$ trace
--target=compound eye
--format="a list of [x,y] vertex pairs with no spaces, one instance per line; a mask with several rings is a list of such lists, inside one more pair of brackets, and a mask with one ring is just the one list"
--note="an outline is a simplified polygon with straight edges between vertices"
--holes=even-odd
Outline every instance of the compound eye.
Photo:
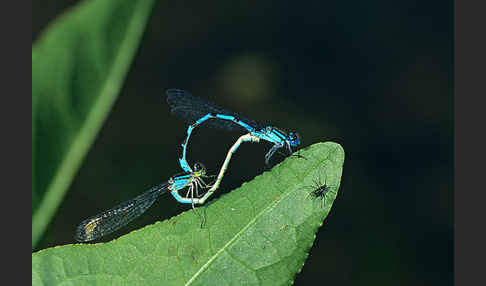
[[289,132],[289,135],[291,139],[293,144],[295,145],[293,146],[300,144],[301,140],[299,134],[295,132]]
[[202,163],[196,162],[194,165],[194,171],[197,172],[202,171],[200,172],[204,173],[206,172],[206,168],[205,167]]

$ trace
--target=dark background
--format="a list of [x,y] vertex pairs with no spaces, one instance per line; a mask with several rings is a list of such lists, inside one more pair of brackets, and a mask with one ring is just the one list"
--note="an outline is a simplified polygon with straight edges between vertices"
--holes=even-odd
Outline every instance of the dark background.
[[[37,249],[72,243],[74,229],[81,220],[133,197],[180,171],[177,160],[187,125],[169,113],[163,90],[173,87],[182,88],[252,118],[289,130],[296,129],[303,136],[303,147],[322,141],[332,141],[342,144],[346,153],[340,193],[316,240],[302,271],[296,278],[295,285],[306,285],[318,282],[341,285],[371,284],[380,285],[451,285],[453,281],[453,221],[452,217],[453,151],[452,81],[453,1],[442,1],[440,5],[418,1],[261,1],[249,3],[242,1],[215,1],[212,5],[199,1],[183,1],[176,4],[156,3],[139,49],[115,105]],[[211,173],[216,173],[228,148],[239,135],[208,129],[196,129],[190,145],[189,161],[202,161]],[[270,144],[249,144],[242,146],[233,158],[220,190],[223,194],[262,173],[264,156]],[[124,230],[109,236],[107,240],[177,214],[188,208],[167,196]],[[33,1],[33,41],[52,19],[77,1]]]

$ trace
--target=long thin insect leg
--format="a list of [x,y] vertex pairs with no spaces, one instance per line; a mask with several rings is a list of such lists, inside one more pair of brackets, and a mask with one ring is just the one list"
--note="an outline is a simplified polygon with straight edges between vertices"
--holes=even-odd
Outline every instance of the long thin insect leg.
[[295,157],[301,158],[304,159],[308,160],[307,159],[305,156],[299,154],[295,154],[295,153],[290,156]]
[[306,158],[302,155],[298,154],[294,154],[291,146],[289,142],[287,141],[286,143],[288,151],[289,151],[289,156],[294,156],[299,158],[308,159]]
[[286,145],[289,152],[289,155],[292,155],[293,153],[292,147],[291,147],[289,142],[287,140]]
[[[321,202],[321,208],[323,208],[325,204],[326,193],[323,193],[323,196]],[[325,182],[323,186],[325,186],[324,192],[327,192],[327,174],[326,172],[326,177]]]
[[[212,188],[217,180],[217,177],[216,179],[209,183],[207,183],[205,187],[208,188]],[[214,175],[213,177],[215,177]]]
[[204,225],[205,221],[205,219],[203,215],[200,216],[201,220],[200,228],[202,229]]
[[[202,228],[205,220],[203,215],[202,214],[201,216],[197,210],[195,210],[198,214],[201,220],[201,223],[200,228]],[[196,183],[196,184],[200,185],[201,185],[201,182],[205,184],[205,183],[201,178],[197,178]],[[198,194],[198,198],[202,196],[203,195],[199,196],[198,191],[197,185],[196,186],[196,193]],[[203,188],[202,185],[201,188]]]
[[[302,155],[293,153],[293,151],[289,151],[290,153],[291,154],[287,155],[280,151],[276,152],[276,154],[278,154],[284,157],[290,156],[295,157],[306,159],[308,159]],[[289,149],[287,150],[292,150],[290,149]],[[288,143],[287,145],[289,146]],[[289,148],[291,148],[290,146]]]
[[269,165],[269,161],[270,159],[277,150],[283,146],[280,144],[275,144],[267,153],[265,156],[265,163],[268,167]]
[[196,190],[196,196],[197,198],[201,197],[199,195],[199,191],[198,193],[199,188],[198,187],[199,187],[203,188],[202,187],[200,184],[199,180],[196,179],[194,182],[194,183],[197,187],[195,188]]
[[[311,192],[308,192],[305,198],[306,199],[312,194],[312,190]],[[305,186],[300,189],[307,189],[311,188],[311,189],[313,188],[309,186]]]
[[[207,187],[203,186],[204,181],[201,180],[203,179],[197,178],[195,181],[196,184],[202,189],[206,188]],[[198,198],[202,196],[202,193],[201,196],[198,192],[198,188],[196,188],[196,195]]]
[[[205,181],[200,178],[198,178],[201,182],[202,185],[206,188],[210,187],[210,184],[206,183]],[[205,176],[208,177],[217,177],[214,175],[210,175],[212,176]]]
[[203,221],[204,221],[203,217],[195,207],[194,202],[194,193],[193,189],[196,188],[196,193],[198,192],[197,189],[197,184],[195,183],[193,184],[191,184],[191,195],[192,207],[193,209],[199,217],[201,221],[201,226],[200,226],[202,229]]
[[[193,185],[194,186],[193,193],[191,193],[191,198],[194,198],[194,192],[196,195],[197,198],[198,194],[198,189],[197,178],[193,178],[193,182],[192,180],[191,185]],[[195,189],[195,193],[194,190],[194,188]]]

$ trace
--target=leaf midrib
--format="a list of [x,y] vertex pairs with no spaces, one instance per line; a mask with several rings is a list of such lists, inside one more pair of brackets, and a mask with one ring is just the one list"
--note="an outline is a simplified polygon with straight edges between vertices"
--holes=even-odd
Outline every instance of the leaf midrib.
[[[211,264],[226,250],[236,241],[242,236],[244,232],[252,226],[256,224],[257,220],[263,216],[271,211],[276,206],[288,196],[299,189],[295,189],[285,193],[276,200],[274,200],[251,220],[238,232],[236,233],[234,237],[230,240],[219,250],[203,265],[201,267],[191,278],[191,279],[184,284],[186,286],[190,285],[194,281],[207,269],[208,269]],[[290,172],[296,176],[299,183],[307,176],[308,176],[311,171],[315,169],[315,167],[320,165],[328,158],[326,158],[320,161],[310,168],[306,175],[300,180],[294,171]],[[299,184],[298,183],[294,185],[294,187]],[[328,157],[331,156],[329,152]]]

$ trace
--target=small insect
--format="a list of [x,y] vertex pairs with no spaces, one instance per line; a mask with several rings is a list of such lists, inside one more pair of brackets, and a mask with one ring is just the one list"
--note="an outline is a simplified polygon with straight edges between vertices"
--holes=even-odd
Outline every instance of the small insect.
[[309,186],[303,187],[308,190],[310,189],[311,190],[307,196],[306,199],[309,195],[316,199],[319,198],[321,201],[321,207],[324,207],[325,201],[325,197],[326,193],[330,190],[330,186],[328,185],[327,184],[327,177],[326,175],[326,180],[323,184],[321,179],[320,172],[317,180],[315,179],[313,180],[313,184]]
[[281,226],[280,230],[283,231],[287,230],[288,226],[289,225],[285,224]]

